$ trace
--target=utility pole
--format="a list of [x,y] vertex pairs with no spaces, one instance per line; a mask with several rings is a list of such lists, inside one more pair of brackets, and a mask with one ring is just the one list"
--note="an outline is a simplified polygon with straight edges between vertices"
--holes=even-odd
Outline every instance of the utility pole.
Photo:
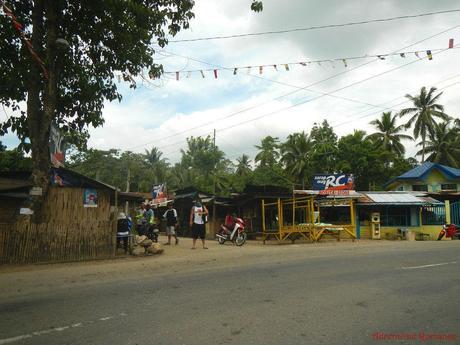
[[[128,167],[127,174],[126,188],[126,192],[129,192],[130,190],[130,179],[131,175],[130,171],[130,167]],[[127,200],[125,203],[125,214],[128,215],[129,211],[129,203]]]
[[[212,216],[214,231],[217,227],[216,222],[216,206],[215,202],[216,192],[216,161],[214,161],[213,176],[213,194],[214,196],[213,201],[213,205],[212,212],[213,210]],[[213,152],[215,155],[216,147],[216,129],[214,129],[213,134]]]

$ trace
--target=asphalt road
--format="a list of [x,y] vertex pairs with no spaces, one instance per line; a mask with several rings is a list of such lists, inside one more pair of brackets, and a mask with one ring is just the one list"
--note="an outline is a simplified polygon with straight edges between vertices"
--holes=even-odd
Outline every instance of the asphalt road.
[[[460,344],[460,240],[420,246],[415,245],[361,250],[341,250],[340,247],[325,247],[321,255],[310,255],[307,249],[302,255],[297,254],[291,257],[289,246],[252,264],[239,257],[239,265],[223,266],[189,273],[160,274],[150,277],[119,279],[113,282],[87,285],[10,298],[0,298],[0,344],[165,344],[379,344]],[[400,340],[396,337],[405,337],[412,340]],[[423,342],[420,338],[421,332],[425,337]]]

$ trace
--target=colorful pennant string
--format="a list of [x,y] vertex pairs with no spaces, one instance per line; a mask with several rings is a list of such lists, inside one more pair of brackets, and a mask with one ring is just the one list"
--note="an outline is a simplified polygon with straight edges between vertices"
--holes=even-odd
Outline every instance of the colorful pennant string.
[[13,27],[17,30],[22,39],[26,45],[29,52],[33,58],[40,66],[42,70],[43,75],[46,80],[48,80],[48,72],[42,59],[38,55],[33,48],[32,44],[27,36],[25,35],[23,25],[19,22],[14,14],[10,8],[6,6],[4,2],[0,0],[0,4],[1,4],[4,11],[5,15],[11,19]]
[[[252,68],[256,68],[259,75],[262,75],[264,71],[264,67],[273,67],[274,70],[278,72],[278,66],[283,66],[286,71],[290,71],[291,66],[299,65],[305,67],[309,66],[310,64],[315,63],[319,66],[323,66],[322,63],[324,62],[328,64],[333,68],[336,68],[336,63],[338,62],[342,63],[345,68],[348,68],[349,60],[353,60],[374,57],[380,60],[386,60],[392,56],[398,56],[405,59],[408,55],[413,54],[419,59],[423,59],[421,54],[426,54],[426,58],[429,60],[433,60],[433,51],[436,52],[446,50],[442,48],[440,49],[433,49],[392,53],[373,55],[356,56],[354,57],[323,60],[307,61],[293,62],[278,64],[237,67],[208,69],[202,70],[194,70],[182,71],[182,73],[186,73],[186,78],[190,78],[194,72],[200,73],[203,79],[205,76],[205,72],[209,72],[212,71],[215,79],[218,79],[218,71],[233,71],[233,75],[237,75],[239,69],[246,69],[248,75],[250,74]],[[178,82],[180,78],[180,71],[172,72],[167,71],[163,73],[167,75],[175,74],[175,78]],[[454,40],[452,37],[449,41],[449,49],[458,48],[454,46]],[[126,77],[123,75],[123,80],[133,80],[132,78]],[[155,79],[154,75],[149,73],[150,79]]]

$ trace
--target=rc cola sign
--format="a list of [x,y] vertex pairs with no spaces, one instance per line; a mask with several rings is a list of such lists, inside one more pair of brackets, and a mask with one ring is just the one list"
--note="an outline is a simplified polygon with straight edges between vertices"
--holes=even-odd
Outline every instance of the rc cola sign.
[[348,195],[350,190],[354,190],[354,182],[353,175],[349,174],[320,174],[314,176],[313,181],[313,190],[318,190],[321,192],[318,194],[333,195]]

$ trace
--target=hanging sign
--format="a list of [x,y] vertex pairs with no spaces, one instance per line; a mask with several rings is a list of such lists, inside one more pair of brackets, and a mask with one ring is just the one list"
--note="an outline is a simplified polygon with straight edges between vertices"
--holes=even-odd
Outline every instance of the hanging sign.
[[353,175],[349,174],[318,174],[313,177],[313,189],[318,190],[320,195],[349,195],[349,191],[354,190],[354,180]]

